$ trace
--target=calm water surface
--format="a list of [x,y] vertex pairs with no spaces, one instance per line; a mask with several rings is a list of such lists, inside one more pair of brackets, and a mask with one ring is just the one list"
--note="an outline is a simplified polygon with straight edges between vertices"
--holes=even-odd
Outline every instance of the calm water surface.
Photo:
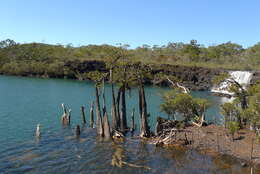
[[[81,82],[70,80],[43,79],[3,76],[0,76],[0,173],[73,173],[184,173],[244,173],[248,171],[247,167],[242,169],[237,161],[229,158],[208,156],[192,150],[178,149],[169,149],[159,148],[141,141],[136,137],[127,137],[124,142],[118,142],[104,141],[96,137],[95,130],[91,129],[86,126],[82,127],[82,136],[78,139],[74,137],[75,124],[81,124],[80,106],[84,105],[86,108],[88,122],[88,113],[90,104],[94,99],[94,84],[90,82]],[[167,117],[165,114],[160,112],[161,94],[169,88],[146,87],[146,94],[149,112],[152,116],[148,119],[153,130],[157,115]],[[213,96],[208,92],[193,92],[193,96],[207,98],[211,101],[212,105],[207,114],[206,118],[211,121],[221,123],[221,118],[219,111],[219,105],[225,100],[219,97]],[[67,104],[72,110],[72,123],[70,127],[62,127],[60,123],[60,118],[62,114],[61,103]],[[127,104],[128,110],[128,116],[133,108],[138,109],[137,91],[134,88],[128,96]],[[34,138],[34,129],[39,122],[42,127],[42,136],[38,140]],[[108,106],[111,100],[110,93],[110,85],[106,86],[107,95],[106,99]],[[110,164],[123,162],[122,167],[116,167]],[[139,122],[137,112],[136,114],[136,125]]]

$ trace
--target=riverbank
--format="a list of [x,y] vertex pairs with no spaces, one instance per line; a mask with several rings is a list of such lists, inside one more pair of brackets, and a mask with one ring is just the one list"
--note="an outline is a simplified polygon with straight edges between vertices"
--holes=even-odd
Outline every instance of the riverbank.
[[[179,79],[181,84],[191,90],[200,91],[206,91],[210,90],[213,86],[212,79],[217,75],[228,70],[223,69],[199,67],[197,66],[169,65],[171,64],[147,64],[143,66],[149,66],[151,69],[151,74],[154,75],[161,73],[167,75],[175,76],[178,80]],[[95,71],[103,72],[107,72],[109,71],[106,65],[106,61],[96,60],[88,60],[84,61],[74,60],[72,61],[68,61],[59,67],[57,67],[56,71],[31,71],[25,67],[23,71],[16,72],[10,69],[10,71],[4,71],[0,69],[0,74],[5,75],[26,76],[30,77],[49,78],[77,79],[78,80],[91,80],[87,75],[87,73]],[[260,80],[260,71],[258,70],[253,71],[251,83],[254,84],[258,80]],[[153,84],[154,79],[150,77],[144,79],[144,83],[147,85]],[[166,79],[165,81],[161,81],[158,85],[165,86],[171,86]]]
[[[247,166],[251,165],[256,167],[256,168],[260,169],[260,145],[257,138],[255,133],[251,131],[246,129],[242,129],[238,131],[235,135],[234,141],[233,142],[231,136],[228,132],[228,130],[223,127],[214,125],[205,126],[201,127],[191,126],[186,128],[180,132],[172,135],[172,140],[167,139],[167,143],[165,144],[161,143],[159,144],[167,147],[176,146],[176,145],[186,147],[192,148],[207,154],[215,156],[216,155],[226,155],[234,157],[240,161],[242,166]],[[151,140],[152,143],[157,144],[162,137],[157,137]],[[185,145],[185,141],[187,142]]]
[[[212,80],[214,76],[218,75],[223,72],[228,70],[220,69],[206,68],[194,66],[186,66],[163,64],[147,64],[151,69],[151,74],[155,75],[159,73],[174,76],[180,80],[182,85],[192,90],[199,91],[203,91],[210,90],[213,86]],[[93,60],[83,61],[75,60],[73,61],[68,61],[61,67],[59,69],[56,73],[52,72],[32,72],[25,69],[24,71],[13,73],[15,71],[1,71],[0,69],[0,74],[7,75],[26,76],[30,77],[51,78],[78,79],[76,80],[90,80],[86,73],[97,71],[102,72],[106,72],[110,71],[106,67],[106,62],[102,61]],[[260,71],[254,71],[251,82],[254,83],[258,80],[260,80]],[[146,85],[152,84],[154,79],[152,78],[145,78],[144,81]],[[166,86],[171,85],[166,81],[162,81],[157,85]]]

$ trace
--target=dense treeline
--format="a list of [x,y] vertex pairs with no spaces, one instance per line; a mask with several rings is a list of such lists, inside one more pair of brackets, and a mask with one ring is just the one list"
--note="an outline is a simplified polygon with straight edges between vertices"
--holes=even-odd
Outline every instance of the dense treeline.
[[163,46],[155,46],[143,45],[134,49],[130,49],[128,45],[121,45],[117,47],[109,45],[93,45],[74,47],[71,45],[52,45],[40,43],[19,44],[12,40],[8,39],[0,42],[0,72],[5,74],[22,75],[44,75],[54,77],[61,77],[75,73],[63,65],[68,61],[73,60],[85,61],[83,60],[107,60],[124,52],[124,58],[133,61],[140,61],[146,63],[163,63],[184,65],[191,66],[196,66],[233,69],[260,69],[260,43],[246,49],[237,44],[229,42],[218,45],[206,47],[202,45],[198,44],[196,40],[191,40],[189,44],[181,43],[169,43]]

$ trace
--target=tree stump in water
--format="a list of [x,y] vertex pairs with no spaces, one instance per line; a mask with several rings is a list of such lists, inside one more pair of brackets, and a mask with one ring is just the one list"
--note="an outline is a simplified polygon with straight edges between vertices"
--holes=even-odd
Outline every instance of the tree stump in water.
[[104,133],[104,137],[109,139],[110,137],[111,139],[111,134],[109,122],[107,113],[105,111],[103,123]]
[[82,120],[84,125],[85,124],[86,124],[85,112],[84,109],[85,109],[84,106],[81,106]]
[[91,103],[90,112],[90,127],[93,128],[94,126],[94,103]]
[[79,137],[81,133],[80,128],[79,124],[78,126],[77,124],[75,133],[77,137]]
[[132,112],[131,119],[131,133],[133,134],[135,130],[135,123],[134,119],[135,121],[134,116],[135,110],[134,107]]

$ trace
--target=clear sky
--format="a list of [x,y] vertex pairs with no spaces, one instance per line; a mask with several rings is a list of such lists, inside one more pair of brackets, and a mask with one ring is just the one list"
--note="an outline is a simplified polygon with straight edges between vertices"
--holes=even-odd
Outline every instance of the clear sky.
[[231,41],[241,44],[245,47],[251,46],[260,41],[260,0],[0,0],[0,40],[10,38],[18,42],[41,42],[54,44],[58,43],[65,44],[71,43],[75,46],[90,44],[115,44],[120,43],[129,44],[134,47],[144,44],[155,45],[167,44],[169,42],[188,42],[192,39],[196,39],[200,43],[206,46]]

